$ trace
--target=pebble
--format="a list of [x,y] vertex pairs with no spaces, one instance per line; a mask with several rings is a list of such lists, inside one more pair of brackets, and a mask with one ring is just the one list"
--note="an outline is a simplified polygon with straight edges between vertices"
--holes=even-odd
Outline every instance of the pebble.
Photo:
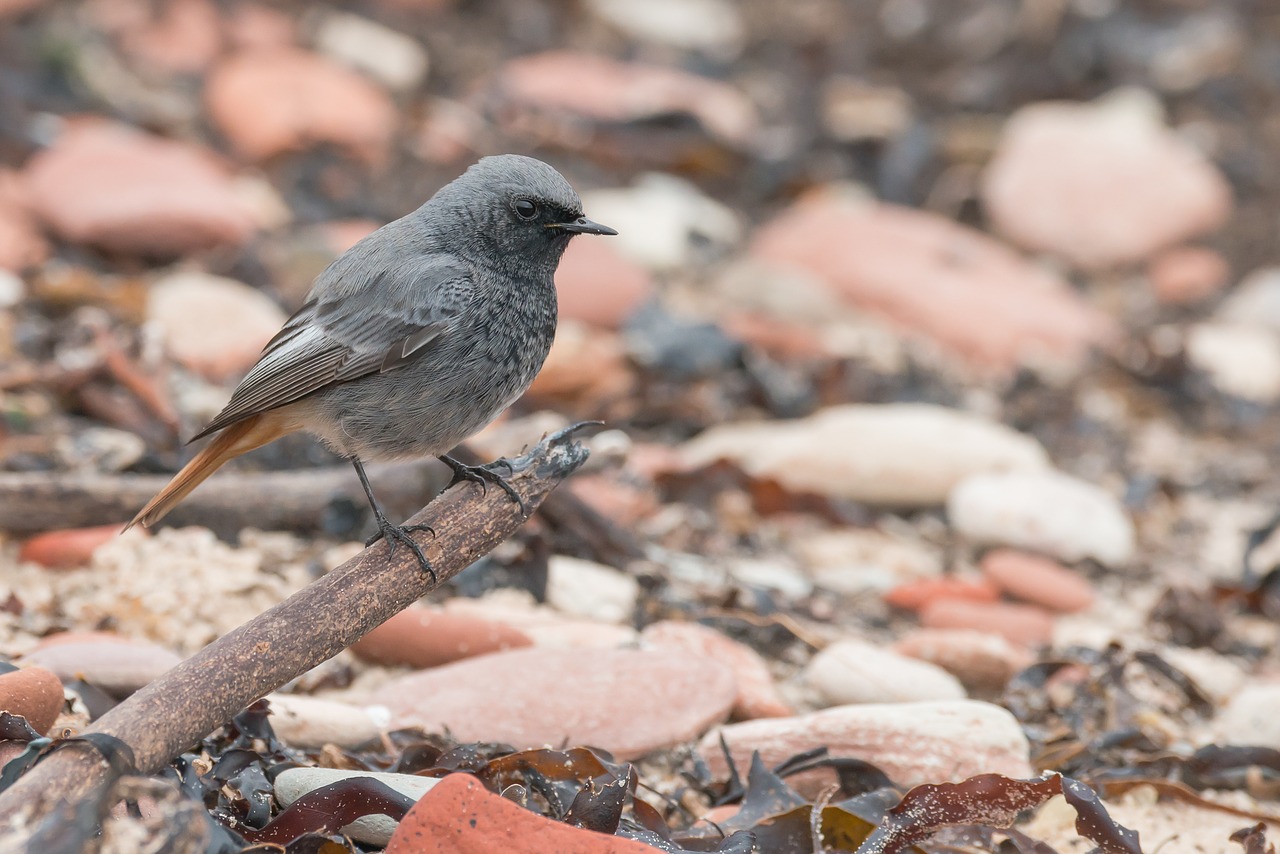
[[412,37],[365,17],[344,12],[329,12],[322,18],[315,35],[315,46],[323,53],[350,67],[363,71],[395,91],[411,91],[425,80],[428,70],[428,55],[425,49]]
[[723,61],[739,56],[745,45],[745,28],[737,6],[728,0],[647,0],[643,3],[636,3],[631,0],[590,0],[589,7],[593,13],[632,39],[642,42],[702,53]]
[[809,574],[817,586],[834,592],[853,595],[865,592],[883,592],[907,582],[935,578],[942,574],[942,556],[919,542],[897,538],[873,529],[835,529],[805,536],[795,543],[797,553],[805,563]]
[[148,641],[130,639],[104,632],[64,632],[43,638],[38,645],[19,660],[20,666],[35,665],[46,668],[65,681],[81,679],[117,697],[127,696],[178,664],[183,659],[170,650]]
[[365,709],[351,704],[302,695],[277,693],[267,696],[270,703],[270,723],[277,736],[292,747],[316,749],[332,744],[342,748],[353,749],[378,737],[381,727],[375,716]]
[[[981,773],[997,773],[1016,778],[1030,778],[1029,745],[1018,721],[1006,710],[993,704],[968,699],[933,702],[872,704],[841,706],[789,718],[765,719],[727,725],[709,732],[699,743],[698,751],[718,780],[727,777],[727,766],[719,740],[723,738],[740,773],[750,768],[752,751],[759,751],[766,766],[771,767],[807,750],[825,746],[832,757],[852,757],[871,763],[887,774],[896,784],[904,786],[962,780]],[[787,778],[801,792],[812,796],[835,781],[834,772],[825,769]]]
[[1014,675],[1032,664],[1036,658],[1027,650],[1012,643],[1003,636],[986,631],[961,629],[918,629],[907,632],[891,648],[900,654],[932,663],[954,675],[965,687],[975,691],[999,693]]
[[85,528],[53,530],[26,539],[19,550],[18,560],[36,563],[50,570],[74,569],[88,566],[94,552],[98,547],[120,535],[123,529],[121,524]]
[[1220,303],[1214,313],[1214,319],[1223,322],[1264,327],[1280,333],[1280,267],[1266,267],[1252,271]]
[[1204,155],[1164,125],[1159,105],[1151,95],[1122,89],[1092,103],[1049,102],[1024,107],[1009,118],[981,186],[981,197],[996,228],[1025,247],[1058,255],[1083,268],[1096,269],[1141,262],[1160,249],[1219,228],[1232,212],[1231,190],[1225,179]]
[[600,240],[577,240],[570,243],[555,274],[560,317],[615,330],[621,328],[629,317],[654,295],[654,284],[649,272],[624,256],[608,242]]
[[1217,714],[1211,727],[1222,744],[1241,745],[1253,745],[1280,750],[1280,717],[1276,713],[1280,698],[1280,683],[1256,681],[1242,687]]
[[872,201],[837,187],[813,192],[761,228],[751,243],[755,260],[812,273],[856,307],[888,321],[906,333],[930,339],[975,366],[1006,373],[1024,364],[1079,370],[1092,345],[1114,338],[1114,323],[1086,304],[1062,279],[1034,265],[997,240],[936,214]]
[[64,705],[63,687],[57,675],[49,670],[39,666],[29,666],[0,675],[0,710],[24,717],[32,728],[42,735],[47,733],[58,717]]
[[686,466],[692,469],[728,459],[754,478],[774,480],[789,491],[849,499],[877,505],[924,507],[941,504],[955,485],[974,473],[1046,468],[1048,456],[1036,439],[981,417],[944,407],[921,404],[854,404],[826,408],[809,417],[782,422],[744,423],[715,426],[684,445],[681,451]]
[[1192,325],[1187,333],[1185,350],[1188,362],[1193,367],[1205,373],[1220,393],[1261,404],[1269,404],[1280,400],[1280,334],[1270,328],[1255,324],[1211,322]]
[[952,527],[972,542],[1013,546],[1047,554],[1067,562],[1091,558],[1111,567],[1131,560],[1135,547],[1135,531],[1132,523],[1119,501],[1110,493],[1097,485],[1054,471],[1018,471],[975,474],[958,483],[948,497],[947,510]]
[[980,562],[980,568],[987,578],[1010,597],[1041,606],[1055,612],[1070,613],[1090,609],[1096,599],[1093,586],[1078,573],[1048,558],[1011,549],[998,549],[985,553]]
[[561,649],[535,648],[490,654],[392,680],[375,692],[371,700],[392,710],[392,727],[418,726],[431,733],[448,728],[459,741],[500,741],[520,749],[567,744],[597,746],[626,761],[696,737],[711,725],[725,718],[735,703],[737,693],[732,671],[714,662],[652,650],[581,648]]
[[785,717],[794,713],[791,707],[780,695],[765,660],[753,649],[711,628],[697,623],[669,620],[661,620],[646,627],[641,634],[642,641],[646,646],[671,649],[687,655],[693,655],[718,662],[732,671],[737,687],[737,693],[732,712],[734,719],[744,720],[766,717]]
[[375,164],[385,159],[398,122],[398,112],[387,93],[364,77],[329,58],[295,48],[244,51],[221,61],[210,74],[205,85],[205,105],[211,120],[242,156],[255,161],[326,142],[345,149],[358,157]]
[[428,668],[474,656],[532,645],[528,635],[518,629],[476,614],[458,613],[434,607],[413,606],[395,615],[351,646],[351,651],[361,659],[378,664]]
[[922,609],[919,616],[923,627],[939,629],[964,629],[994,633],[1015,644],[1026,646],[1045,646],[1053,640],[1054,618],[1050,613],[1034,606],[1000,602],[978,602],[962,598],[934,599]]
[[213,247],[244,244],[256,231],[253,216],[238,194],[234,180],[208,150],[146,134],[125,125],[103,121],[71,122],[50,148],[31,157],[24,172],[31,209],[62,239],[119,252],[173,257]]
[[935,600],[950,599],[983,602],[996,602],[999,598],[999,589],[987,578],[949,575],[940,577],[919,579],[901,584],[887,591],[882,598],[891,607],[918,612],[922,610]]
[[487,790],[481,782],[469,773],[454,773],[443,778],[404,818],[387,845],[385,854],[487,854],[518,851],[524,854],[652,854],[655,848],[639,841],[589,830],[545,817],[510,800]]
[[1220,252],[1203,247],[1182,246],[1161,251],[1150,259],[1147,266],[1147,276],[1156,297],[1162,303],[1174,305],[1192,304],[1220,293],[1227,286],[1230,276],[1230,265]]
[[[676,177],[660,173],[647,173],[638,177],[631,187],[591,190],[583,193],[584,208],[598,221],[608,224],[620,232],[608,242],[635,262],[657,272],[680,272],[706,255],[722,255],[742,239],[743,226],[737,213],[722,203],[706,195],[692,183]],[[603,245],[604,241],[581,241]]]
[[546,600],[549,605],[564,614],[615,623],[630,623],[634,618],[639,592],[639,584],[634,577],[604,565],[585,560],[562,555],[553,555],[549,561]]
[[806,685],[816,692],[826,706],[873,703],[897,703],[964,699],[967,693],[958,680],[944,669],[924,661],[907,657],[856,639],[841,639],[820,650],[803,670],[802,677]]
[[511,626],[531,638],[534,646],[562,648],[592,647],[611,648],[636,644],[639,633],[629,625],[610,624],[596,620],[571,618],[545,606],[535,605],[527,594],[507,596],[500,591],[480,599],[456,598],[448,600],[444,606],[446,612],[474,616]]
[[168,351],[180,364],[214,381],[236,377],[254,364],[266,343],[275,335],[287,318],[285,312],[268,296],[238,281],[195,271],[174,273],[154,283],[148,291],[147,320],[159,329]]
[[[281,806],[288,806],[307,793],[331,784],[354,778],[371,778],[416,801],[420,799],[439,784],[441,780],[417,775],[312,767],[287,768],[274,779],[274,794]],[[387,815],[365,815],[342,828],[340,832],[359,842],[379,847],[387,846],[397,829],[398,822]]]
[[[759,130],[760,118],[748,95],[728,84],[670,67],[620,61],[602,56],[568,50],[555,50],[513,58],[500,69],[495,80],[496,100],[515,110],[502,109],[499,116],[513,131],[543,123],[511,114],[523,112],[550,119],[564,118],[611,124],[643,121],[662,116],[685,115],[693,117],[710,135],[734,146],[748,147]],[[574,80],[574,85],[566,87],[565,80]],[[580,127],[574,135],[583,139]]]

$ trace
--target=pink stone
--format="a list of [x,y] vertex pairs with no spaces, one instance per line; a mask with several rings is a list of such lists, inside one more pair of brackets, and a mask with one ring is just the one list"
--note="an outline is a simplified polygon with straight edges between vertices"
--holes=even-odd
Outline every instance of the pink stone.
[[222,49],[222,23],[216,6],[209,0],[169,0],[157,3],[110,2],[111,10],[101,12],[108,3],[101,0],[95,4],[89,4],[90,9],[99,10],[108,29],[115,30],[125,52],[143,67],[160,73],[192,74],[203,72],[214,60]]
[[76,569],[87,566],[97,548],[119,536],[124,527],[119,524],[83,528],[50,531],[28,538],[20,548],[18,556],[20,561],[30,561],[52,570]]
[[375,164],[384,160],[398,123],[397,112],[389,94],[365,78],[326,57],[293,47],[246,50],[218,63],[206,82],[205,101],[211,120],[245,158],[256,160],[326,142],[348,149],[354,155]]
[[1024,648],[1013,644],[998,634],[966,629],[916,629],[904,635],[892,647],[898,653],[930,662],[950,672],[968,688],[992,692],[999,692],[1015,674],[1033,663],[1034,657]]
[[1178,305],[1198,302],[1221,292],[1229,282],[1230,267],[1227,261],[1218,251],[1204,247],[1184,246],[1164,250],[1150,259],[1147,269],[1148,278],[1153,292],[1162,303]]
[[91,244],[115,251],[159,255],[179,255],[220,245],[238,245],[250,239],[256,227],[249,210],[235,192],[232,177],[209,152],[195,146],[155,137],[112,122],[92,121],[72,124],[49,149],[32,157],[26,168],[25,179],[32,208],[46,224],[67,241]]
[[397,614],[368,634],[351,647],[352,652],[364,660],[379,664],[402,665],[418,668],[432,667],[470,657],[503,650],[529,646],[533,642],[524,632],[499,622],[490,621],[471,614],[442,611],[436,608],[414,606]]
[[525,854],[652,854],[654,848],[641,842],[588,830],[545,817],[487,790],[477,778],[464,772],[447,776],[427,792],[401,821],[385,850],[387,854],[493,854],[497,852],[521,852]]
[[920,621],[925,627],[943,629],[967,629],[995,633],[1014,643],[1029,646],[1045,645],[1052,641],[1054,617],[1044,610],[1035,606],[996,602],[992,603],[949,598],[932,600],[920,613]]
[[620,328],[628,317],[653,295],[653,283],[647,271],[622,255],[605,240],[579,239],[571,242],[555,275],[561,316],[610,329]]
[[937,599],[959,599],[994,603],[999,597],[999,590],[986,578],[964,578],[956,576],[945,577],[917,579],[900,584],[886,592],[883,598],[890,606],[918,612]]
[[762,261],[799,269],[818,277],[859,308],[878,314],[907,331],[933,340],[974,364],[1009,371],[1023,363],[1046,360],[1078,367],[1091,347],[1113,335],[1113,323],[1083,302],[1061,279],[1033,265],[1002,244],[981,233],[931,213],[844,197],[834,192],[819,192],[803,199],[762,228],[755,237],[751,253]]
[[[1005,708],[969,699],[932,702],[882,703],[840,706],[805,715],[759,720],[727,725],[710,732],[700,741],[697,750],[717,778],[727,777],[727,766],[720,743],[722,736],[740,773],[747,772],[753,751],[758,751],[767,767],[775,765],[802,752],[818,747],[826,747],[830,756],[866,760],[882,770],[896,783],[904,786],[962,780],[980,773],[998,773],[1017,778],[1030,777],[1029,745],[1017,720]],[[836,780],[834,773],[826,769],[788,778],[788,782],[810,797]]]
[[735,144],[746,144],[759,127],[759,117],[747,96],[728,84],[672,68],[619,61],[601,56],[565,50],[539,53],[510,60],[499,72],[496,85],[499,95],[517,107],[554,116],[576,116],[606,123],[623,123],[677,112],[692,115],[713,135]]
[[642,640],[648,645],[659,648],[669,648],[682,654],[695,656],[723,664],[733,673],[737,686],[737,695],[733,709],[733,716],[738,719],[750,719],[767,717],[784,717],[794,714],[794,710],[780,695],[764,659],[753,649],[728,637],[713,629],[696,623],[666,620],[648,625],[642,632]]
[[1227,181],[1207,158],[1163,124],[1149,104],[1114,95],[1093,104],[1055,102],[1027,105],[1007,120],[997,151],[986,171],[980,195],[996,228],[1024,247],[1059,255],[1082,267],[1095,269],[1142,261],[1161,248],[1220,228],[1232,211],[1232,197]]
[[38,732],[44,736],[55,722],[64,705],[63,687],[57,675],[49,670],[38,666],[30,666],[18,670],[0,674],[0,710],[22,716]]
[[1009,596],[1059,612],[1074,612],[1086,610],[1094,604],[1095,596],[1092,585],[1077,573],[1052,559],[1012,549],[997,549],[985,554],[981,559],[980,566],[985,576]]
[[402,677],[382,685],[369,699],[392,710],[392,727],[418,726],[431,733],[448,729],[461,741],[499,741],[521,748],[564,745],[598,746],[626,760],[694,738],[727,715],[736,700],[736,689],[732,673],[720,664],[655,650],[582,648],[574,649],[533,648],[489,654]]
[[43,639],[34,649],[19,660],[22,665],[39,665],[53,672],[63,680],[82,679],[117,696],[130,694],[183,660],[170,650],[153,643],[100,632],[66,632]]

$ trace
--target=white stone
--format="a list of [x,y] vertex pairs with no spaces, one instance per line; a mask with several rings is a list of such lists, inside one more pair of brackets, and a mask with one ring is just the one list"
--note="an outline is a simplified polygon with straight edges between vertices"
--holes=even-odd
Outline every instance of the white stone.
[[412,89],[422,82],[428,72],[428,56],[426,50],[413,38],[367,18],[347,13],[330,13],[325,16],[316,35],[316,45],[318,49],[341,62],[369,74],[393,89],[403,91]]
[[1255,270],[1244,278],[1223,300],[1214,313],[1215,319],[1231,323],[1265,327],[1280,333],[1280,267],[1269,267]]
[[589,191],[583,194],[584,207],[595,220],[608,223],[620,233],[613,241],[619,250],[637,262],[657,271],[679,270],[694,262],[695,247],[723,249],[739,242],[744,231],[736,212],[705,195],[689,182],[669,175],[650,173],[641,176],[632,187]]
[[1231,189],[1216,167],[1199,151],[1164,125],[1159,103],[1147,92],[1121,89],[1093,103],[1054,102],[1034,104],[1018,110],[1007,121],[996,152],[986,170],[980,194],[995,227],[1020,245],[1057,254],[1085,268],[1102,268],[1141,261],[1159,249],[1220,227],[1232,209]]
[[[706,734],[697,748],[715,776],[723,778],[728,772],[720,742],[722,736],[739,770],[750,768],[752,751],[758,750],[769,767],[815,747],[828,747],[831,756],[852,756],[874,764],[898,784],[906,786],[962,780],[981,773],[997,773],[1016,778],[1027,778],[1033,773],[1029,763],[1029,744],[1019,722],[1006,710],[994,704],[968,700],[911,703],[882,703],[842,706],[788,718],[762,719],[723,726]],[[819,791],[835,778],[830,771],[805,775],[807,779],[787,778],[804,791]]]
[[567,556],[557,555],[550,558],[546,596],[548,604],[565,614],[613,623],[630,622],[633,616],[639,592],[639,585],[635,578],[603,565]]
[[817,586],[839,593],[854,595],[870,591],[884,591],[908,581],[937,577],[942,572],[943,562],[940,554],[915,541],[902,540],[873,529],[838,529],[805,536],[794,544],[798,554],[806,563],[810,576]]
[[1191,327],[1187,334],[1186,351],[1189,363],[1209,376],[1215,387],[1224,394],[1259,403],[1272,403],[1280,398],[1280,335],[1270,328],[1236,323],[1201,323]]
[[263,347],[285,322],[287,314],[265,294],[237,281],[200,272],[189,271],[171,274],[153,284],[148,292],[147,319],[160,329],[166,348],[182,365],[213,378],[225,378],[243,371],[253,364]]
[[1244,686],[1219,712],[1213,722],[1213,730],[1219,742],[1225,744],[1253,745],[1280,749],[1280,716],[1275,712],[1280,705],[1280,682],[1260,682]]
[[1047,453],[1035,439],[987,419],[945,407],[918,404],[832,406],[806,418],[782,422],[737,423],[713,427],[683,446],[681,452],[686,466],[699,467],[722,459],[731,461],[753,477],[773,479],[789,490],[845,498],[876,505],[924,507],[941,504],[955,484],[974,473],[1015,470],[1039,470],[1048,467]]
[[973,542],[1014,546],[1042,552],[1069,562],[1091,557],[1107,565],[1123,564],[1132,557],[1136,545],[1133,524],[1117,499],[1102,488],[1059,472],[1043,471],[976,474],[963,480],[951,492],[947,505],[950,522],[957,531]]
[[730,575],[740,584],[773,590],[794,599],[806,597],[812,592],[813,584],[798,569],[776,560],[764,560],[747,558],[730,561],[728,567]]
[[645,42],[701,52],[723,59],[731,59],[739,54],[744,46],[745,34],[743,23],[736,5],[725,0],[646,0],[640,3],[633,0],[590,0],[590,7],[594,13],[634,39]]
[[291,746],[306,748],[320,748],[327,744],[333,744],[343,748],[353,748],[378,736],[381,730],[376,719],[367,711],[351,704],[301,695],[276,693],[269,696],[271,726],[280,739]]
[[12,271],[0,269],[0,309],[11,308],[19,304],[25,298],[26,288],[22,278]]
[[819,695],[827,706],[866,703],[886,703],[955,700],[966,698],[966,691],[956,678],[938,666],[886,650],[856,639],[841,639],[824,648],[813,657],[802,673],[805,683]]
[[[281,805],[288,806],[305,794],[336,782],[359,777],[373,778],[416,802],[440,780],[414,775],[307,767],[286,769],[276,777],[274,787],[276,799]],[[387,846],[399,823],[386,815],[366,815],[341,828],[340,832],[357,841],[380,847]]]

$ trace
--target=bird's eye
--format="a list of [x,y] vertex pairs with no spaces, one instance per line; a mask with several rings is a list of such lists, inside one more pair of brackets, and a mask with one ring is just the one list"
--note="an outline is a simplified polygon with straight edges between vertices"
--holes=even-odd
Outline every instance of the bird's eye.
[[517,214],[521,219],[530,220],[537,216],[539,209],[536,203],[528,199],[518,199],[514,204],[514,208]]

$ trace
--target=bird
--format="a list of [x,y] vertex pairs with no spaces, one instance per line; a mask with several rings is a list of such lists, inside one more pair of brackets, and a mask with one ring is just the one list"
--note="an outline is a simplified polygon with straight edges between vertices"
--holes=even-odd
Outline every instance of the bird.
[[365,461],[437,457],[454,471],[450,485],[466,480],[499,485],[524,508],[519,496],[498,470],[503,460],[484,466],[465,465],[447,453],[496,418],[528,389],[550,350],[559,316],[553,275],[568,244],[577,235],[617,235],[616,230],[586,218],[580,196],[555,168],[529,156],[509,154],[483,157],[412,212],[377,229],[339,256],[318,276],[303,303],[264,348],[223,409],[191,441],[213,437],[125,527],[153,526],[216,470],[230,460],[293,432],[306,431],[353,465],[379,528],[369,543],[385,538],[391,549],[404,542],[427,573],[435,575],[408,527],[392,524],[377,501],[364,468]]

